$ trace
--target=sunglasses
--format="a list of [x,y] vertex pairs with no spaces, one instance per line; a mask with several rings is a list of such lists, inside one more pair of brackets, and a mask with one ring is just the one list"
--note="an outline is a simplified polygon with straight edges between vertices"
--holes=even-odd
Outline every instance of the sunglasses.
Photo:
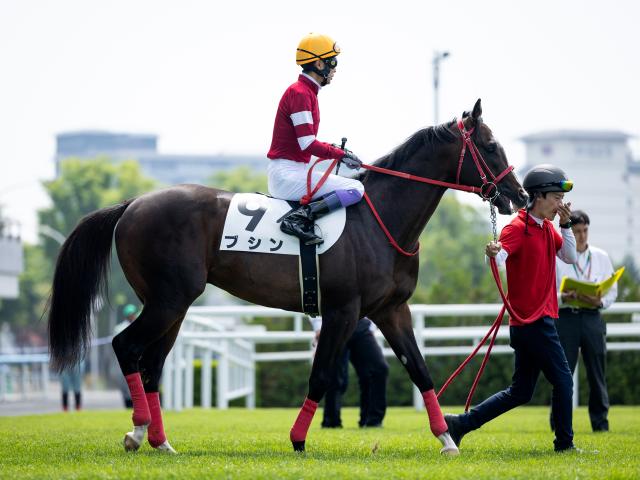
[[543,184],[536,186],[539,188],[549,187],[552,186],[560,188],[561,191],[566,192],[570,192],[572,189],[574,185],[573,181],[567,180],[563,180],[558,182],[552,182]]

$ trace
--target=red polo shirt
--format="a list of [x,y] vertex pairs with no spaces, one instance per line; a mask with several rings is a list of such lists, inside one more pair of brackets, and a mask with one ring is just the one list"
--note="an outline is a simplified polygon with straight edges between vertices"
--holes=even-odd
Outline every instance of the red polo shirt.
[[[555,273],[556,263],[555,259],[557,251],[562,247],[562,238],[546,218],[540,226],[533,218],[528,218],[528,228],[525,236],[525,222],[526,214],[525,210],[520,210],[517,217],[502,230],[499,241],[508,254],[506,262],[508,293],[509,300],[516,314],[523,319],[525,323],[531,323],[546,315],[553,318],[558,318],[558,310]],[[523,325],[510,318],[510,325],[517,326]]]
[[301,74],[296,82],[286,90],[279,103],[275,119],[271,146],[267,155],[269,159],[286,159],[309,164],[312,155],[321,158],[341,159],[344,153],[341,149],[317,140],[316,136],[319,128],[320,118],[317,96],[319,89],[318,85],[311,79]]

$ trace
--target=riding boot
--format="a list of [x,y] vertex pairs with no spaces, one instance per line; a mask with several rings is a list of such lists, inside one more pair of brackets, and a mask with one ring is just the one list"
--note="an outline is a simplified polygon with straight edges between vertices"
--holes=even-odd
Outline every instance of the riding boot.
[[302,205],[286,215],[283,219],[280,226],[281,231],[287,234],[296,236],[302,240],[306,245],[310,245],[322,243],[322,238],[314,234],[314,223],[309,205]]

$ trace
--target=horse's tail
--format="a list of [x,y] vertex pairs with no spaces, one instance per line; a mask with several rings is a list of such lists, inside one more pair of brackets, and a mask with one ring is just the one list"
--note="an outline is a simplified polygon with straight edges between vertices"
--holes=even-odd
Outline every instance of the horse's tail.
[[96,296],[101,293],[107,293],[106,282],[109,266],[113,234],[118,221],[133,199],[96,211],[84,217],[68,237],[62,246],[57,259],[49,305],[48,331],[52,369],[59,371],[76,364],[83,358],[90,343],[91,331],[90,319]]

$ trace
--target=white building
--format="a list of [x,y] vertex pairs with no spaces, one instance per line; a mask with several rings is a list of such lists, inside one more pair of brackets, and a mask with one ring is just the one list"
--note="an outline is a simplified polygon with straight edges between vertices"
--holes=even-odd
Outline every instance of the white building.
[[19,294],[19,277],[23,270],[23,251],[19,226],[16,222],[0,217],[0,298],[13,299],[17,298]]
[[267,161],[266,156],[234,155],[204,155],[162,154],[157,151],[157,136],[152,134],[136,134],[99,131],[78,131],[58,134],[55,158],[57,175],[60,171],[60,165],[63,160],[73,157],[87,159],[103,156],[115,161],[136,159],[146,175],[162,183],[169,185],[184,183],[204,183],[213,174],[242,166],[247,166],[256,171],[266,171]]
[[523,175],[533,166],[544,163],[550,163],[562,168],[574,183],[573,191],[565,197],[573,210],[579,209],[585,211],[591,219],[590,243],[605,249],[615,263],[619,263],[627,255],[633,256],[636,265],[640,265],[640,162],[633,160],[631,150],[628,144],[629,135],[615,131],[553,130],[527,135],[521,138],[526,147],[526,164],[522,170]]

